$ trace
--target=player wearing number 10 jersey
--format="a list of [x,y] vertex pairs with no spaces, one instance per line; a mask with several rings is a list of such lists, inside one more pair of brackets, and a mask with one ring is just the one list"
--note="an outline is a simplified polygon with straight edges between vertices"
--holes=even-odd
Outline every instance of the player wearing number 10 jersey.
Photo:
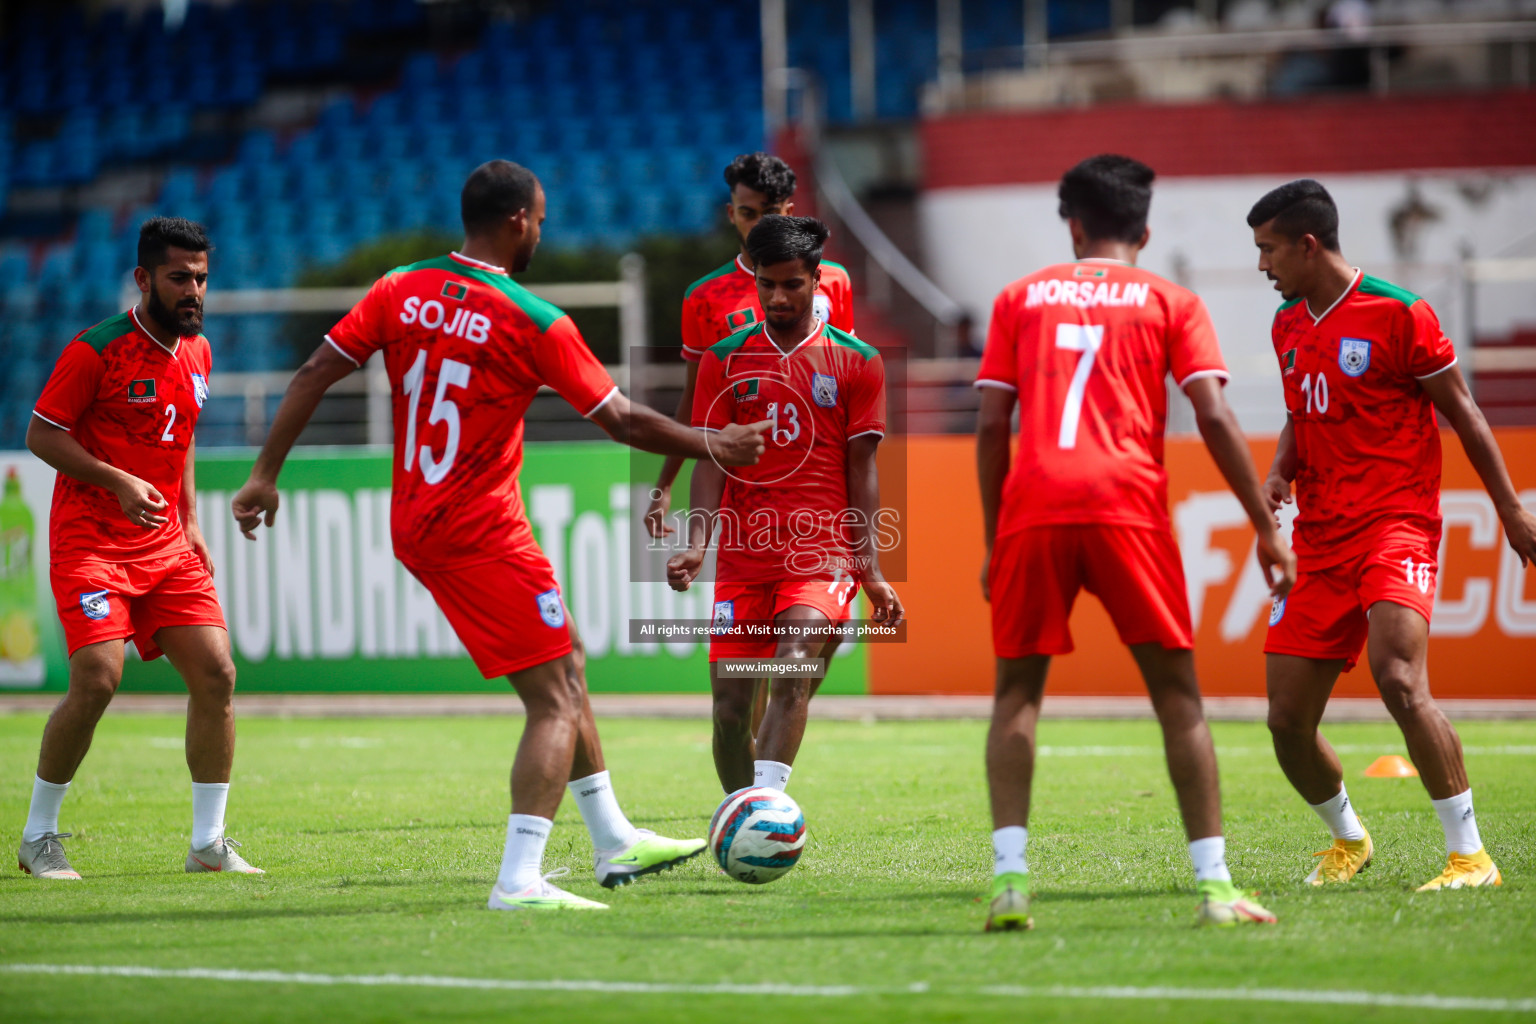
[[1484,418],[1472,400],[1435,314],[1420,297],[1352,268],[1339,251],[1337,208],[1323,185],[1299,179],[1261,197],[1248,216],[1263,270],[1286,301],[1274,318],[1273,335],[1288,413],[1265,489],[1272,509],[1290,501],[1294,480],[1299,578],[1291,595],[1274,603],[1265,650],[1271,726],[1277,756],[1288,778],[1328,826],[1334,841],[1306,880],[1316,885],[1347,882],[1372,858],[1372,842],[1349,801],[1336,755],[1317,729],[1339,671],[1350,671],[1366,645],[1373,679],[1400,729],[1443,826],[1447,867],[1422,890],[1501,884],[1500,873],[1482,845],[1457,734],[1430,696],[1426,658],[1441,526],[1439,507],[1441,449],[1436,409],[1455,430],[1499,511],[1509,542],[1524,562],[1536,558],[1536,517],[1521,505]]
[[[1190,397],[1207,447],[1256,526],[1260,559],[1276,593],[1285,594],[1295,565],[1269,514],[1244,440],[1220,389],[1227,376],[1208,314],[1197,296],[1133,265],[1146,241],[1153,171],[1133,159],[1106,155],[1087,159],[1065,174],[1058,191],[1078,262],[1046,268],[1007,287],[996,301],[977,383],[982,390],[977,452],[988,554],[982,582],[991,602],[998,674],[987,761],[994,822],[995,876],[987,930],[1029,927],[1029,887],[1025,851],[1034,745],[1033,736],[1050,658],[1073,650],[1067,621],[1080,588],[1098,595],[1139,664],[1159,719],[1202,899],[1199,920],[1210,923],[1273,922],[1274,916],[1236,892],[1225,865],[1215,758],[1194,674],[1190,618],[1180,557],[1169,526],[1163,444],[1167,375]],[[1017,461],[1010,467],[1010,421],[1016,405],[1021,410]]]
[[698,458],[713,452],[728,464],[750,464],[762,449],[760,429],[738,427],[711,444],[667,417],[627,402],[564,313],[516,284],[507,272],[525,270],[538,243],[546,201],[533,173],[508,161],[491,161],[472,172],[460,199],[466,236],[462,251],[397,269],[380,280],[330,334],[289,386],[250,479],[233,500],[234,515],[248,537],[264,516],[270,526],[278,504],[276,482],[283,460],[327,387],[380,352],[393,390],[395,443],[391,524],[396,555],[429,590],[486,678],[504,673],[525,704],[528,718],[512,775],[512,807],[501,870],[487,904],[492,909],[603,909],[603,905],[552,886],[539,869],[554,815],[567,784],[592,837],[598,882],[612,888],[702,853],[704,840],[671,840],[631,826],[615,799],[586,695],[580,647],[549,562],[535,541],[519,492],[524,413],[541,386],[547,385],[616,438],[647,450]]

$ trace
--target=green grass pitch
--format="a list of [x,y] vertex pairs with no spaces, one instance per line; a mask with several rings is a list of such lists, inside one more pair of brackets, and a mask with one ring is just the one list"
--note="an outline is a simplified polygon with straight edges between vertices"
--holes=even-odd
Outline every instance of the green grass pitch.
[[[499,858],[507,811],[506,776],[522,720],[242,720],[229,825],[264,878],[182,874],[190,810],[178,718],[107,716],[60,821],[83,883],[39,883],[8,867],[0,876],[0,1019],[94,1021],[232,1019],[258,1021],[549,1019],[628,1022],[740,1018],[855,1021],[960,1020],[1315,1021],[1536,1020],[1536,722],[1462,725],[1484,838],[1506,876],[1502,889],[1414,895],[1443,864],[1442,836],[1418,780],[1365,780],[1360,773],[1375,756],[1404,749],[1391,725],[1334,726],[1354,800],[1377,842],[1377,861],[1349,887],[1314,891],[1300,883],[1325,839],[1319,823],[1282,780],[1261,724],[1216,724],[1232,872],[1282,918],[1278,927],[1193,930],[1192,877],[1152,722],[1044,722],[1029,854],[1038,889],[1033,933],[982,934],[990,862],[980,722],[812,723],[791,786],[810,823],[804,859],[783,881],[757,888],[730,882],[705,858],[608,896],[609,913],[552,916],[483,910]],[[718,799],[704,721],[601,721],[618,794],[635,822],[674,835],[702,835]],[[24,820],[42,717],[0,715],[0,832],[14,844]],[[587,836],[566,800],[545,863],[572,868],[571,889],[596,898]],[[23,974],[18,964],[281,972],[266,979]],[[338,976],[409,975],[413,983],[336,983]],[[786,985],[778,994],[707,987]],[[536,982],[528,989],[484,987],[488,980]]]

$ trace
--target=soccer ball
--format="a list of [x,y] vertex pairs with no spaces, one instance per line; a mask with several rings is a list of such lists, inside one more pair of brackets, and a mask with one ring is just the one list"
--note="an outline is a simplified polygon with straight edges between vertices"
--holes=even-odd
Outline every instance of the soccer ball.
[[766,787],[748,787],[728,795],[713,815],[709,832],[710,848],[719,866],[736,880],[751,884],[762,884],[776,880],[788,872],[799,860],[805,841],[805,819],[797,803],[781,791]]

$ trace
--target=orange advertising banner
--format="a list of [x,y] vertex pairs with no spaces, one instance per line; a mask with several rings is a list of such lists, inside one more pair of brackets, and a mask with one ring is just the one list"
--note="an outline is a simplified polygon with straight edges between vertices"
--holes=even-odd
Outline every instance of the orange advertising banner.
[[[907,506],[906,582],[896,584],[909,617],[908,643],[869,646],[871,693],[991,693],[994,672],[989,608],[980,595],[979,570],[984,549],[972,438],[963,435],[906,438]],[[1432,690],[1437,696],[1464,698],[1536,698],[1536,568],[1524,568],[1505,542],[1494,508],[1453,433],[1445,433],[1442,511],[1445,520],[1429,657]],[[1199,439],[1175,439],[1167,443],[1171,515],[1182,552],[1196,634],[1196,665],[1203,693],[1213,696],[1263,696],[1264,690],[1263,644],[1271,604],[1253,553],[1254,539],[1244,515]],[[1053,661],[1047,692],[1076,695],[1132,695],[1145,692],[1134,664],[1097,599],[1083,592],[1070,620],[1076,652]],[[1536,429],[1501,429],[1495,433],[1526,507],[1536,510]],[[1334,689],[1339,696],[1374,696],[1369,670],[1363,662]],[[1272,460],[1274,440],[1249,442],[1261,474]]]

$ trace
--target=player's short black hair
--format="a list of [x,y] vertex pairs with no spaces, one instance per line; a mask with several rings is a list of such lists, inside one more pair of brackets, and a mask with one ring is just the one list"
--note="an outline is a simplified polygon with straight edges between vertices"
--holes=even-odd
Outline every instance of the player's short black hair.
[[756,266],[770,266],[796,259],[801,260],[807,270],[814,270],[821,262],[823,250],[830,233],[827,226],[816,218],[776,215],[768,215],[761,218],[748,234],[745,246],[748,255]]
[[137,252],[137,264],[150,272],[167,261],[169,249],[173,247],[192,252],[210,252],[212,247],[204,225],[179,217],[156,216],[141,224]]
[[1083,160],[1064,174],[1058,187],[1059,215],[1062,219],[1077,218],[1091,239],[1120,241],[1134,243],[1140,242],[1145,231],[1155,173],[1149,166],[1132,158],[1113,154],[1101,154]]
[[531,210],[538,187],[538,179],[530,170],[514,162],[502,159],[495,159],[479,165],[468,177],[461,192],[461,219],[466,232],[472,234],[492,228],[500,221],[522,210]]
[[1250,210],[1246,219],[1249,226],[1254,228],[1273,220],[1275,231],[1294,241],[1308,234],[1313,235],[1324,249],[1339,252],[1338,212],[1335,202],[1322,184],[1312,179],[1298,179],[1266,193]]
[[763,194],[770,205],[777,205],[788,199],[794,194],[796,186],[796,173],[780,158],[763,152],[738,155],[724,171],[724,178],[729,189],[742,185]]

